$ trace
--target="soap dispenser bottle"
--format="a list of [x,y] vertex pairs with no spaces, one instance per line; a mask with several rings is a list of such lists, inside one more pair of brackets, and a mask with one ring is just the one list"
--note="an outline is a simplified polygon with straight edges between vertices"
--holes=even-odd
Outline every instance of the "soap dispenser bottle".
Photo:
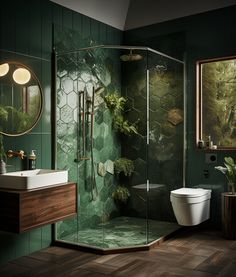
[[28,160],[29,162],[29,170],[33,170],[36,169],[36,155],[35,154],[36,150],[32,150],[30,155],[29,156]]

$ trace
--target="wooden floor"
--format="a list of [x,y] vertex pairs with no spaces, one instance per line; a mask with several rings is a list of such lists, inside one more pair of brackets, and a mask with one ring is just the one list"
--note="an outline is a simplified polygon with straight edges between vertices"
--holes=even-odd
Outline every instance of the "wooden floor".
[[236,241],[224,239],[219,231],[200,231],[195,229],[182,232],[159,246],[149,251],[120,254],[104,255],[104,256],[57,247],[51,247],[13,261],[6,264],[0,268],[0,277],[21,276],[48,276],[52,277],[67,276],[75,276],[82,277],[86,276],[93,277],[116,276],[133,277],[151,277],[155,276],[170,277],[184,276],[189,277],[198,277],[196,276],[206,277],[215,276],[236,277]]

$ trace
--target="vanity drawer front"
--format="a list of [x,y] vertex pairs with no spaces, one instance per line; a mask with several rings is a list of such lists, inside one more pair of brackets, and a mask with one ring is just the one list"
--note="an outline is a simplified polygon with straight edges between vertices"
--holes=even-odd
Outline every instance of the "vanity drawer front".
[[61,220],[75,216],[77,212],[77,185],[74,183],[64,183],[38,189],[21,191],[11,190],[0,190],[0,230],[10,232],[19,233],[33,229],[42,226],[54,223]]
[[20,231],[25,231],[35,227],[53,223],[61,220],[68,217],[76,215],[76,184],[69,184],[59,187],[44,189],[38,191],[34,191],[27,193],[22,194],[20,202]]

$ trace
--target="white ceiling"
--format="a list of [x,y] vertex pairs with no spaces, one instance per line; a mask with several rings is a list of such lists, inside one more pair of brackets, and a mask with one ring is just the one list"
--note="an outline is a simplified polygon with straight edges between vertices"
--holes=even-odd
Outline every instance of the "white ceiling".
[[130,0],[51,0],[51,1],[73,10],[90,17],[102,22],[119,29],[123,30],[125,25],[126,17],[128,10]]
[[170,20],[186,16],[204,12],[216,9],[233,5],[236,5],[236,0],[169,0],[51,0],[51,1],[100,21],[121,30],[126,30],[144,26]]

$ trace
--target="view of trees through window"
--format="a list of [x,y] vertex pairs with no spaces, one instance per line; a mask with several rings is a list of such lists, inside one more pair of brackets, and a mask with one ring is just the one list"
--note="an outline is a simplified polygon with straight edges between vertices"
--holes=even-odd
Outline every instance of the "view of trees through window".
[[203,62],[199,64],[200,73],[199,88],[201,103],[197,104],[203,106],[197,110],[202,113],[200,116],[201,120],[200,124],[202,124],[200,129],[202,133],[200,136],[206,142],[209,136],[210,136],[213,143],[218,148],[236,148],[236,57],[228,59],[215,61]]

